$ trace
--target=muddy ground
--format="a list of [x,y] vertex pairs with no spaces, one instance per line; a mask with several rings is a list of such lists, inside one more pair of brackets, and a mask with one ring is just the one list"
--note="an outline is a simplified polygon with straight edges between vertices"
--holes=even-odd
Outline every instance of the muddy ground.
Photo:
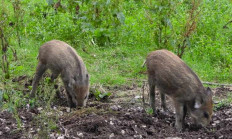
[[[192,122],[191,118],[187,117],[184,132],[177,132],[174,127],[175,119],[171,101],[167,100],[168,107],[170,111],[169,113],[165,113],[160,110],[155,117],[145,110],[149,107],[143,105],[141,95],[144,90],[135,85],[131,87],[116,87],[112,88],[106,87],[100,87],[114,94],[106,101],[100,102],[91,97],[86,108],[80,110],[72,109],[70,111],[64,98],[62,98],[52,104],[50,109],[43,107],[33,107],[35,108],[27,107],[18,109],[18,117],[6,111],[0,111],[0,138],[2,139],[46,138],[57,138],[61,139],[68,138],[74,139],[81,138],[161,138],[192,138],[217,139],[232,138],[232,105],[223,105],[214,111],[212,121],[208,127],[204,128],[197,128]],[[227,88],[222,87],[213,89],[215,102],[220,104],[220,100],[227,98],[228,94],[232,93],[232,88]],[[157,103],[159,110],[161,105],[158,105],[160,100],[157,92]],[[147,101],[147,89],[145,86],[145,101]],[[54,125],[49,124],[52,120],[56,124]],[[19,127],[18,121],[22,121]]]

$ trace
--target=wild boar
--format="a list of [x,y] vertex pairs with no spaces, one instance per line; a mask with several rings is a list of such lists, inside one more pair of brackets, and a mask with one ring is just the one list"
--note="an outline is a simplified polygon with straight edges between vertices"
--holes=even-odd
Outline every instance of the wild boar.
[[177,56],[171,52],[167,50],[158,50],[150,53],[147,57],[146,62],[148,74],[148,78],[150,93],[149,91],[150,99],[150,105],[155,113],[155,85],[159,89],[161,97],[161,105],[164,110],[166,110],[165,95],[169,96],[173,100],[176,114],[175,115],[176,119],[175,123],[176,129],[180,131],[184,128],[184,121],[187,111],[193,119],[197,125],[206,126],[210,122],[212,114],[213,106],[212,96],[212,92],[210,88],[205,89],[202,84],[197,75]]
[[68,103],[70,107],[81,107],[86,105],[86,102],[88,98],[89,92],[89,76],[86,68],[81,57],[76,53],[75,49],[74,49],[66,43],[58,40],[53,40],[48,42],[47,42],[40,47],[38,59],[39,60],[36,71],[33,81],[32,86],[31,96],[34,96],[38,85],[39,81],[44,73],[47,69],[50,69],[52,73],[51,79],[52,81],[57,78],[60,74],[65,87],[67,98]]

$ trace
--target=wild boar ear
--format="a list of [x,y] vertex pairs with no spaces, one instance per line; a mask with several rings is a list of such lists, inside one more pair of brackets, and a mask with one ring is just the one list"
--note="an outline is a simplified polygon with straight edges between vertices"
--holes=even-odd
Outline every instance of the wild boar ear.
[[71,78],[69,84],[68,85],[71,89],[75,83],[75,80]]
[[194,108],[197,109],[201,107],[201,104],[197,101],[195,101]]
[[196,109],[200,108],[202,104],[201,103],[200,101],[196,99],[194,103],[194,108]]
[[68,85],[69,88],[72,88],[72,86],[70,82]]
[[75,76],[73,77],[74,81],[77,81],[77,77]]
[[86,81],[89,82],[89,74],[87,72],[86,77]]
[[208,87],[207,86],[206,93],[208,96],[212,96],[212,90]]

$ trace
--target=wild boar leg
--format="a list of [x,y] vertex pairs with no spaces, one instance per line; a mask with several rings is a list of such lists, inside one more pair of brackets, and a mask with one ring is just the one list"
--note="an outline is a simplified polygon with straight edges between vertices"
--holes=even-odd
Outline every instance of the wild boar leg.
[[[67,80],[63,80],[66,78],[62,78],[64,83],[65,88],[67,97],[67,101],[70,108],[74,108],[75,106],[75,105],[72,100],[72,97],[68,89],[69,88],[68,85],[68,81]],[[62,74],[61,75],[62,77]]]
[[176,116],[176,121],[175,125],[178,131],[181,131],[183,129],[184,125],[184,119],[186,112],[185,108],[183,103],[175,102],[174,106],[175,104]]
[[149,86],[150,90],[149,94],[150,96],[150,105],[153,110],[154,114],[156,113],[155,102],[155,84],[151,82],[149,82]]
[[184,110],[183,119],[183,125],[184,123],[187,112],[187,107],[188,106],[184,105],[184,109],[182,110]]
[[57,81],[55,81],[55,84],[54,81],[59,75],[59,72],[54,72],[53,70],[51,77],[51,81],[53,84],[54,82],[54,87],[56,91],[56,95],[58,98],[62,98],[60,96],[59,86],[57,85]]
[[30,95],[32,96],[30,97],[34,97],[35,95],[36,90],[39,82],[43,74],[46,70],[47,69],[46,65],[45,65],[40,62],[39,62],[37,66],[36,72],[33,80],[32,86],[32,90]]
[[75,104],[73,103],[72,98],[69,92],[66,90],[67,97],[67,101],[70,108],[75,108]]
[[161,100],[161,106],[164,111],[167,111],[166,102],[166,98],[164,93],[160,92]]

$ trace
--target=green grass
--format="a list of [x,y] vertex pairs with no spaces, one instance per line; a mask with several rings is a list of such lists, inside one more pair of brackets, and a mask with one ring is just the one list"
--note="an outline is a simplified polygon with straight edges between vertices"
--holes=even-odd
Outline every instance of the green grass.
[[[145,66],[143,69],[142,65],[148,53],[156,49],[151,46],[144,48],[139,46],[135,47],[120,46],[114,47],[104,48],[98,48],[90,46],[87,49],[87,53],[83,51],[81,47],[77,46],[72,46],[75,47],[78,53],[83,59],[87,67],[90,77],[91,84],[97,84],[99,83],[105,85],[116,85],[131,84],[135,80],[147,79],[146,75],[141,74],[142,71],[146,71]],[[10,69],[11,79],[15,78],[19,76],[26,75],[32,78],[35,72],[37,63],[38,63],[37,59],[39,47],[43,44],[43,42],[31,41],[23,43],[23,47],[17,49],[18,57],[18,61],[10,61]],[[232,79],[232,75],[230,71],[226,71],[219,66],[212,65],[210,60],[204,59],[199,59],[195,57],[192,57],[192,53],[186,52],[183,59],[197,74],[203,81],[220,82],[225,82],[229,83]]]
[[[83,59],[87,67],[89,74],[90,74],[91,84],[95,84],[100,83],[106,85],[120,85],[124,84],[129,83],[128,81],[132,79],[145,77],[139,73],[142,69],[143,71],[142,65],[146,57],[146,51],[141,52],[139,48],[118,47],[110,48],[104,48],[87,47],[87,53],[83,51],[81,47],[77,46],[72,46],[75,47],[78,53]],[[37,59],[39,48],[44,42],[39,43],[36,41],[30,41],[32,42],[23,43],[23,45],[21,48],[17,48],[18,57],[18,61],[10,61],[10,69],[11,79],[24,75],[26,75],[32,78],[35,72],[38,61]]]

